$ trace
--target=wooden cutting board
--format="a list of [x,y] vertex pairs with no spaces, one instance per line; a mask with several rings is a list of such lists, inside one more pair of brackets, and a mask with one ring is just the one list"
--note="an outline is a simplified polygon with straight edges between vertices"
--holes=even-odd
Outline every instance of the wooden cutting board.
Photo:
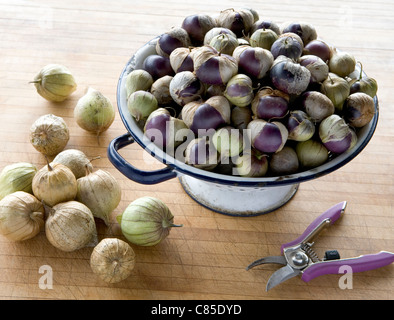
[[[97,220],[98,238],[113,237],[124,239],[115,218],[136,198],[147,195],[158,197],[168,205],[175,217],[175,222],[184,226],[172,230],[168,238],[157,246],[148,248],[132,245],[136,255],[136,265],[132,275],[121,283],[109,285],[98,279],[91,271],[89,261],[92,247],[69,253],[62,252],[50,245],[43,232],[27,242],[12,242],[0,236],[0,299],[212,299],[265,300],[272,299],[394,299],[394,265],[353,275],[352,289],[340,289],[341,275],[322,276],[306,283],[296,276],[266,293],[265,284],[277,267],[269,265],[246,271],[245,266],[263,256],[280,254],[280,245],[298,237],[314,218],[334,204],[346,200],[348,204],[345,216],[322,234],[314,247],[320,256],[328,249],[337,249],[343,257],[394,250],[394,130],[391,123],[394,119],[392,75],[394,71],[393,51],[394,25],[393,21],[394,7],[389,0],[381,0],[378,5],[365,1],[321,1],[318,6],[310,0],[295,4],[290,1],[265,1],[261,3],[229,1],[214,2],[205,0],[194,3],[150,0],[141,2],[121,0],[113,2],[103,1],[53,1],[1,0],[0,6],[0,169],[11,163],[26,161],[42,167],[46,160],[29,143],[28,135],[31,124],[41,115],[51,113],[63,117],[70,129],[71,137],[67,147],[82,150],[89,157],[100,156],[93,167],[107,170],[117,178],[122,188],[122,201],[113,213],[109,228]],[[236,218],[215,213],[199,205],[186,194],[177,179],[154,185],[141,185],[127,179],[111,165],[107,157],[107,147],[112,139],[126,132],[118,113],[112,126],[102,135],[98,145],[96,137],[78,127],[73,116],[73,108],[88,86],[98,89],[116,105],[116,87],[121,70],[135,51],[153,37],[181,24],[184,17],[194,13],[217,13],[222,9],[247,5],[256,9],[262,17],[280,23],[291,20],[307,21],[315,25],[320,37],[342,49],[352,52],[363,65],[366,72],[378,81],[380,110],[378,127],[369,145],[350,163],[331,174],[302,184],[293,199],[283,207],[269,214],[251,218]],[[68,100],[59,104],[49,102],[40,97],[29,82],[42,67],[50,63],[65,64],[77,79],[78,89]],[[134,144],[122,149],[121,154],[139,168],[150,170],[164,166],[154,160],[149,161],[140,146]]]

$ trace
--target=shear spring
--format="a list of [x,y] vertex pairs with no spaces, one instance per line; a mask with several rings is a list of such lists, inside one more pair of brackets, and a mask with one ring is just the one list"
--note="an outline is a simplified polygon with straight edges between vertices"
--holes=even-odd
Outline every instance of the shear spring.
[[301,243],[301,248],[308,256],[312,261],[314,263],[315,263],[321,260],[319,258],[318,256],[314,250],[310,247],[312,246],[307,243],[303,243],[302,245]]

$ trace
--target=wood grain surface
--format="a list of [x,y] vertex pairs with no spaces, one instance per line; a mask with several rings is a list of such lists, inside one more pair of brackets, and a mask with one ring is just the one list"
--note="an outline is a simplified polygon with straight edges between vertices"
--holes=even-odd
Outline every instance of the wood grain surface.
[[[193,2],[174,0],[165,1],[145,0],[92,1],[0,0],[0,169],[14,162],[30,162],[41,168],[45,163],[44,157],[33,148],[29,141],[29,128],[40,115],[51,113],[63,117],[70,129],[71,136],[67,147],[82,150],[89,157],[101,156],[94,163],[95,168],[108,170],[117,178],[122,188],[122,200],[113,213],[109,228],[97,220],[98,237],[123,237],[115,218],[136,198],[147,195],[158,197],[168,205],[175,217],[175,222],[185,226],[171,230],[169,237],[155,247],[132,246],[136,254],[136,265],[132,275],[121,283],[109,285],[97,278],[90,269],[89,260],[92,248],[86,248],[70,253],[63,252],[50,245],[43,232],[26,242],[12,242],[0,236],[0,299],[170,299],[254,300],[285,299],[364,299],[394,299],[394,265],[353,275],[353,289],[342,290],[339,286],[340,275],[322,276],[306,283],[296,276],[266,293],[265,288],[267,280],[278,267],[270,265],[246,271],[245,266],[263,256],[280,254],[280,245],[298,237],[315,217],[333,205],[344,200],[348,202],[345,216],[321,235],[314,247],[321,256],[327,249],[338,249],[343,258],[382,251],[394,251],[394,125],[393,75],[394,71],[394,3],[388,0],[328,1],[219,1],[201,0]],[[377,129],[370,143],[353,161],[329,175],[301,184],[294,198],[283,207],[269,214],[251,218],[235,218],[215,213],[200,206],[186,194],[176,178],[156,185],[142,185],[127,179],[111,165],[107,157],[107,147],[112,139],[127,132],[117,112],[113,126],[102,135],[98,144],[95,136],[78,127],[73,116],[74,107],[88,86],[98,89],[116,105],[116,87],[121,70],[136,50],[155,36],[181,24],[184,17],[194,13],[216,14],[228,7],[252,6],[264,18],[280,23],[293,20],[308,21],[314,25],[322,39],[354,54],[367,73],[378,81],[380,113]],[[64,103],[51,103],[39,96],[30,81],[43,66],[50,63],[66,64],[76,78],[79,89]],[[147,161],[140,145],[133,144],[121,150],[123,156],[138,167],[150,170],[164,166],[155,160]],[[53,273],[53,289],[40,289],[40,266],[50,266]]]

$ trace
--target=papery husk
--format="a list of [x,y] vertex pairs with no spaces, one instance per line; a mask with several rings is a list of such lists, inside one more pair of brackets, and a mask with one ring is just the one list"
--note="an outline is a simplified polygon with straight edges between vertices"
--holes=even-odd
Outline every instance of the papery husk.
[[212,137],[212,142],[217,151],[219,152],[221,159],[231,158],[238,156],[242,152],[243,148],[243,137],[240,131],[230,126],[226,126],[217,130]]
[[9,194],[13,193],[17,191],[24,191],[28,193],[32,194],[32,183],[34,176],[38,170],[37,170],[36,166],[30,163],[22,162],[6,165],[0,173],[0,200]]
[[311,41],[317,39],[317,33],[315,28],[312,24],[302,21],[296,22],[292,21],[294,22],[286,22],[281,25],[282,33],[289,33],[289,31],[288,27],[292,24],[296,24],[299,26],[299,30],[297,31],[297,35],[299,36],[302,41],[304,45],[306,45]]
[[[180,71],[186,71],[184,70],[179,70],[182,66],[186,59],[191,58],[189,59],[193,60],[193,56],[195,49],[195,47],[190,47],[188,48],[184,47],[181,47],[174,49],[171,53],[169,57],[171,66],[175,73],[176,73]],[[189,70],[187,71],[191,71],[193,70]]]
[[[315,124],[311,120],[309,116],[303,111],[298,110],[291,111],[289,116],[287,125],[288,133],[288,139],[296,141],[304,141],[308,140],[314,136],[315,130]],[[298,124],[293,127],[294,123]]]
[[151,113],[159,107],[157,100],[153,94],[149,92],[142,90],[138,90],[130,95],[128,102],[128,110],[133,117],[138,121],[144,121],[148,118]]
[[212,38],[209,44],[209,45],[213,47],[221,53],[224,54],[232,55],[232,54],[234,50],[239,44],[237,38],[231,35],[227,34],[219,34]]
[[300,166],[305,169],[313,168],[321,165],[325,163],[328,159],[328,151],[326,147],[321,143],[317,141],[310,139],[310,140],[299,142],[296,147],[296,150],[299,161]]
[[85,176],[87,171],[93,171],[93,166],[90,159],[86,156],[84,152],[76,149],[68,149],[61,152],[53,159],[52,163],[59,163],[64,165],[68,167],[74,174],[76,179]]
[[344,102],[350,93],[350,86],[348,82],[343,78],[333,73],[329,73],[327,78],[321,85],[321,92],[327,96],[332,102],[337,110],[341,111],[343,107]]
[[[274,62],[274,58],[272,54],[269,50],[258,47],[252,47],[249,45],[241,45],[234,49],[233,56],[239,65],[239,70],[246,73],[243,68],[241,61],[241,55],[248,49],[252,49],[254,53],[254,59],[258,61],[259,65],[256,69],[254,74],[248,74],[252,76],[257,79],[263,79],[267,74],[272,66]],[[245,62],[248,63],[248,61]]]
[[78,125],[83,129],[90,132],[94,133],[98,136],[103,132],[107,130],[112,124],[114,120],[115,116],[115,109],[110,100],[99,91],[89,87],[86,92],[84,96],[79,99],[74,109],[74,116]]
[[[191,41],[189,35],[186,30],[180,27],[174,27],[161,36],[162,37],[165,35],[167,35],[174,39],[178,40],[180,44],[180,47],[187,47],[191,46]],[[160,39],[160,37],[156,44],[156,52],[160,55],[167,58],[170,56],[171,52],[166,52],[166,51],[162,49]]]
[[201,101],[194,101],[187,103],[182,109],[181,113],[181,117],[184,122],[189,128],[192,126],[193,122],[193,118],[195,113],[197,109],[202,103]]
[[252,112],[250,108],[240,107],[235,106],[231,111],[231,124],[236,128],[240,130],[246,129],[248,124],[252,121]]
[[[146,122],[144,128],[144,133],[148,138],[153,139],[155,144],[162,148],[166,148],[166,152],[173,155],[175,148],[183,142],[184,138],[184,133],[183,128],[189,131],[188,128],[182,119],[176,118],[170,115],[170,113],[167,109],[163,108],[159,108],[151,113]],[[163,133],[162,128],[157,128],[162,125],[162,122],[156,123],[157,127],[150,128],[150,124],[152,120],[153,122],[155,117],[164,117],[159,119],[166,122],[164,131]],[[149,131],[153,128],[152,132]],[[158,134],[161,137],[157,137]]]
[[[206,33],[213,28],[216,27],[216,23],[215,19],[211,16],[207,14],[200,13],[198,14],[193,14],[185,17],[182,23],[181,27],[185,29],[188,33],[192,43],[194,46],[198,46],[202,44]],[[198,25],[197,29],[194,27]]]
[[[218,166],[219,162],[219,155],[216,149],[212,143],[205,137],[201,138],[196,138],[189,142],[186,148],[185,153],[185,163],[194,167],[205,170],[210,171],[214,169]],[[197,161],[195,160],[197,156]]]
[[74,173],[66,166],[59,163],[52,163],[46,165],[39,170],[35,175],[32,182],[32,189],[35,196],[41,201],[50,206],[53,206],[61,202],[72,200],[75,198],[77,191],[77,183]]
[[109,225],[111,214],[119,204],[121,199],[121,188],[114,176],[107,171],[100,169],[93,172],[89,172],[85,177],[82,177],[77,180],[77,187],[76,200],[86,205],[91,211],[94,217],[101,219],[107,225]]
[[48,216],[45,223],[45,231],[48,241],[55,247],[63,251],[69,252],[81,249],[85,247],[92,247],[98,244],[97,231],[95,221],[92,213],[87,206],[77,201],[68,201],[66,202],[60,203],[48,209]]
[[183,106],[189,102],[196,100],[201,100],[203,95],[205,91],[205,87],[203,84],[193,72],[189,71],[183,71],[176,74],[171,81],[169,85],[169,92],[172,98],[178,105]]
[[284,146],[282,150],[272,155],[270,159],[269,164],[270,171],[274,174],[279,176],[293,174],[297,172],[299,168],[299,164],[298,157],[296,151],[292,147],[288,146]]
[[343,107],[344,111],[344,115],[346,119],[350,125],[356,128],[360,128],[366,125],[371,121],[375,114],[375,106],[373,98],[369,95],[365,93],[361,92],[357,92],[350,95],[346,100]]
[[294,39],[292,40],[295,40],[300,44],[302,48],[304,47],[304,43],[301,37],[297,34],[293,32],[284,32],[286,33],[282,33],[277,37],[280,38],[287,38],[289,37]]
[[157,198],[146,196],[137,199],[130,203],[123,213],[116,218],[121,227],[122,232],[128,241],[134,244],[142,246],[153,246],[158,244],[169,235],[172,227],[179,227],[183,225],[176,225],[173,223],[174,217],[170,210],[164,202]]
[[[299,58],[299,63],[308,69],[311,73],[311,83],[319,83],[327,79],[329,72],[329,68],[327,64],[320,58],[316,56],[312,55],[304,55]],[[303,62],[308,60],[309,59],[314,59],[315,61],[306,65],[303,64]]]
[[76,89],[77,85],[73,76],[69,70],[65,66],[58,64],[49,64],[42,68],[41,70],[30,83],[34,83],[38,93],[44,98],[50,101],[61,102],[68,98]]
[[203,44],[205,45],[209,45],[210,41],[216,36],[223,33],[228,34],[236,38],[237,38],[237,36],[234,32],[227,28],[223,27],[214,27],[207,32],[204,37],[204,41]]
[[242,155],[235,160],[235,170],[236,174],[245,177],[261,177],[265,176],[268,170],[268,161],[267,155],[261,153],[255,149],[250,150],[242,153]]
[[352,134],[349,126],[341,116],[334,114],[329,116],[322,121],[319,126],[319,136],[321,141],[327,149],[334,153],[339,154],[344,152],[350,147],[352,138]]
[[229,124],[231,120],[230,121],[231,115],[231,107],[229,101],[223,96],[213,96],[204,102],[210,105],[218,111],[221,115],[225,123]]
[[254,97],[253,86],[252,80],[248,76],[244,74],[237,74],[228,81],[224,95],[230,102],[236,106],[243,107],[249,106]]
[[150,91],[156,99],[159,105],[164,105],[169,104],[174,101],[173,100],[171,95],[169,87],[171,82],[173,78],[172,76],[167,75],[155,80],[150,89]]
[[356,145],[358,141],[358,137],[354,129],[350,128],[351,133],[352,137],[350,145],[348,150],[350,150]]
[[[230,120],[231,114],[231,107],[229,101],[223,96],[213,96],[203,102],[201,101],[193,101],[188,103],[183,107],[181,115],[182,119],[188,128],[192,129],[197,135],[199,129],[211,129],[209,128],[203,127],[196,125],[195,116],[196,112],[200,106],[204,104],[209,105],[213,109],[214,109],[219,113],[222,120],[224,124],[230,124],[231,118]],[[199,117],[198,121],[202,122],[205,120]]]
[[[310,83],[311,74],[308,69],[295,62],[291,59],[287,57],[280,55],[275,59],[270,72],[270,77],[272,82],[276,88],[288,94],[293,95],[300,95],[306,90]],[[282,77],[284,73],[287,77]]]
[[120,239],[114,238],[103,238],[94,248],[90,257],[90,265],[93,272],[102,280],[108,283],[117,283],[122,281],[131,275],[135,265],[135,252],[128,243]]
[[280,28],[278,24],[272,21],[263,19],[258,19],[260,20],[255,21],[250,31],[252,33],[256,31],[257,29],[261,28],[270,29],[274,31],[278,36],[279,34],[280,36],[281,32]]
[[302,96],[303,102],[303,106],[306,112],[310,116],[311,120],[317,123],[321,121],[328,116],[332,115],[335,111],[335,107],[332,101],[324,94],[320,92],[316,91],[308,91]]
[[30,129],[30,141],[34,148],[41,153],[47,156],[55,156],[64,149],[68,142],[70,137],[68,125],[66,123],[63,118],[56,116],[52,114],[45,114],[47,115],[40,116],[32,125]]
[[270,50],[272,45],[278,38],[278,36],[276,32],[270,29],[257,29],[256,31],[251,34],[249,41],[251,46],[254,47],[259,47],[268,50]]
[[[247,128],[248,129],[248,134],[250,135],[250,139],[252,143],[252,146],[261,152],[274,153],[278,152],[282,150],[288,138],[288,131],[286,127],[280,122],[276,121],[268,122],[262,119],[253,119],[249,124]],[[279,146],[274,150],[269,151],[265,150],[260,150],[257,146],[256,148],[256,144],[255,140],[260,139],[260,135],[263,131],[265,126],[268,126],[266,125],[271,125],[269,126],[275,125],[277,129],[280,133],[281,138],[281,142]]]
[[127,98],[134,92],[138,91],[139,90],[149,90],[151,87],[154,81],[151,75],[146,71],[142,69],[135,69],[137,70],[133,70],[126,76],[125,85]]
[[[208,45],[197,48],[193,56],[194,69],[197,76],[201,81],[209,85],[217,85],[226,84],[233,76],[237,74],[238,70],[238,64],[235,58],[229,55],[224,54],[220,54],[216,49]],[[207,69],[206,63],[209,63],[211,59],[217,60],[216,68],[208,70],[211,72],[218,72],[214,77],[210,74],[208,76],[205,69]],[[221,81],[216,81],[219,77]]]
[[44,225],[44,208],[41,202],[29,193],[22,191],[18,191],[7,195],[0,201],[0,233],[8,239],[14,241],[22,241],[30,239],[37,235],[42,229]]
[[353,55],[349,53],[340,51],[339,53],[336,48],[332,48],[331,58],[330,59],[328,63],[329,68],[331,73],[334,73],[341,77],[343,77],[347,76],[355,70],[356,62],[356,61]]
[[260,99],[265,97],[268,96],[279,97],[285,99],[288,103],[290,100],[290,96],[286,93],[280,90],[274,89],[270,87],[263,87],[255,94],[254,98],[251,103],[251,109],[254,115],[254,118],[257,118],[259,102]]
[[363,77],[360,79],[353,79],[349,82],[351,87],[350,92],[351,93],[362,92],[367,94],[371,97],[373,98],[375,97],[377,93],[378,87],[377,81],[373,78],[368,77],[366,76],[367,77]]
[[247,10],[251,12],[253,16],[253,19],[254,23],[258,21],[259,19],[259,13],[253,8],[249,7],[245,6],[247,7],[241,7],[242,10]]
[[363,72],[363,67],[361,63],[359,61],[360,67],[361,65],[359,77],[357,78],[352,78],[348,77],[347,80],[349,82],[350,86],[350,94],[352,94],[358,92],[362,92],[368,94],[371,98],[375,97],[377,93],[378,87],[377,81],[375,79],[368,76]]
[[[230,8],[220,12],[219,16],[217,18],[217,24],[222,27],[227,28],[231,30],[239,37],[245,35],[247,35],[253,24],[255,20],[253,15],[251,11],[247,9],[236,9]],[[234,28],[233,22],[242,21],[243,25],[243,29]],[[235,25],[238,27],[237,22]]]

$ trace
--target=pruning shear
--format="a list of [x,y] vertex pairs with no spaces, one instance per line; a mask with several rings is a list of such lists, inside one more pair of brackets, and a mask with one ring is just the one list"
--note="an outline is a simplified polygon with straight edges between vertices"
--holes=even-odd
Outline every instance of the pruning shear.
[[302,235],[295,240],[281,246],[281,256],[269,256],[255,261],[246,268],[246,271],[258,265],[265,264],[278,264],[284,266],[272,274],[267,283],[266,290],[267,291],[286,280],[301,274],[301,280],[307,282],[319,276],[327,274],[338,274],[341,266],[349,266],[354,273],[376,269],[390,264],[394,262],[394,253],[385,251],[373,254],[362,255],[358,257],[343,259],[340,258],[338,251],[334,250],[326,251],[322,261],[312,249],[313,241],[321,231],[335,222],[341,217],[345,210],[347,202],[343,201],[335,205],[316,218],[307,228]]

